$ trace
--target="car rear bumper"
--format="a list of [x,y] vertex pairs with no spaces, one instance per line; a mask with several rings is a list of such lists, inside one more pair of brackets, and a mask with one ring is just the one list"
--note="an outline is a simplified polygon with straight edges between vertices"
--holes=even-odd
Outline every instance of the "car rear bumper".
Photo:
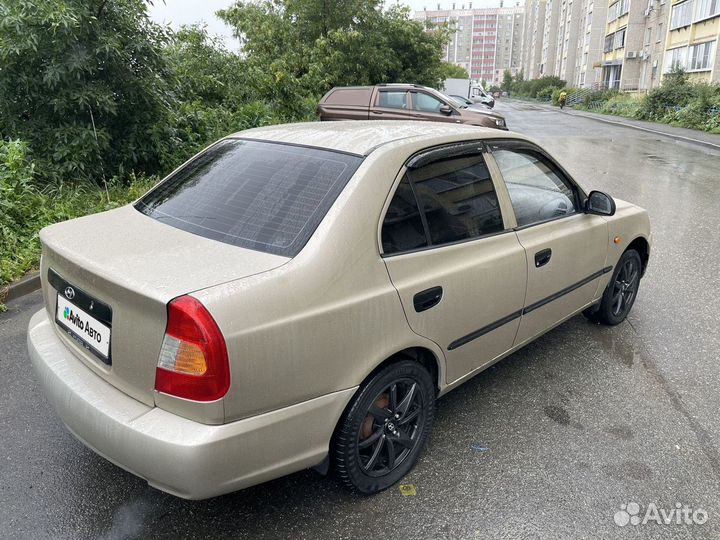
[[91,371],[64,346],[44,309],[32,316],[28,330],[28,346],[31,359],[44,392],[69,430],[84,444],[113,463],[144,479],[152,486],[177,496],[190,499],[202,499],[233,491],[316,465],[325,457],[336,422],[356,388],[340,391],[281,409],[222,425],[208,425],[189,420],[156,407],[150,407],[121,392]]

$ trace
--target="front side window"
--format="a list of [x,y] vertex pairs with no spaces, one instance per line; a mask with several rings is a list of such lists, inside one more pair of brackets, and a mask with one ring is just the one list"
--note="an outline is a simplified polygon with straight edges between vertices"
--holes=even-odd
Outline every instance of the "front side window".
[[576,213],[576,198],[573,190],[563,178],[562,173],[546,158],[536,151],[529,149],[511,149],[500,146],[493,146],[492,152],[506,184],[515,214],[518,227],[529,225]]
[[136,203],[135,208],[146,215],[176,228],[207,238],[242,247],[290,257],[295,256],[306,243],[362,161],[362,157],[333,151],[268,142],[237,139],[226,139],[216,144],[187,164]]
[[413,109],[416,111],[438,113],[440,109],[445,103],[434,97],[428,94],[420,92],[413,93]]
[[498,200],[491,177],[482,154],[437,161],[409,172],[417,198],[425,216],[432,245],[438,245],[470,239],[502,231],[504,227]]
[[407,92],[403,91],[380,91],[378,98],[378,106],[381,107],[399,109],[407,109]]

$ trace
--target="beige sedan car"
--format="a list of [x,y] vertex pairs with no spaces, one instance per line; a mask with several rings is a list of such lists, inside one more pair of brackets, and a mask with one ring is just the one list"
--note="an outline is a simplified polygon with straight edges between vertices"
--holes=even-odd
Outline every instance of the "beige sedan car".
[[51,226],[41,231],[44,308],[31,318],[28,335],[29,353],[44,391],[71,432],[94,451],[164,491],[186,498],[200,499],[226,493],[310,467],[333,472],[350,488],[369,495],[395,484],[414,466],[431,429],[435,399],[579,312],[610,326],[625,320],[648,262],[651,239],[646,211],[596,191],[587,194],[557,162],[532,141],[515,134],[473,127],[409,122],[352,121],[285,125],[254,129],[225,138],[194,157],[132,205]]

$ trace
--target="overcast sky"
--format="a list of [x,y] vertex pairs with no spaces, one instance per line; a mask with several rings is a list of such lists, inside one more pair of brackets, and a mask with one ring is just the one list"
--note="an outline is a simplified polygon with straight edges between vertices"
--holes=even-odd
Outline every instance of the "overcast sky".
[[[223,37],[228,48],[235,49],[239,46],[229,28],[215,16],[215,12],[234,4],[233,0],[154,0],[154,5],[149,7],[150,14],[157,22],[167,24],[176,29],[182,25],[204,22],[211,33]],[[435,9],[439,1],[443,9],[450,9],[453,0],[399,0],[403,3],[408,5],[414,10],[421,10],[426,7],[430,9]],[[499,5],[499,0],[472,0],[475,7],[494,7]],[[458,9],[463,3],[467,4],[468,0],[455,0]]]

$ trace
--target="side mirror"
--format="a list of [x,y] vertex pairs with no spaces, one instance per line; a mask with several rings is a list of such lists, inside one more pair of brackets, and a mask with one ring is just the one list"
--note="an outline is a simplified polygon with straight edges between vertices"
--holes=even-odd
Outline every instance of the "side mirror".
[[448,115],[452,114],[453,109],[448,105],[443,105],[439,108],[439,112],[440,112],[443,114]]
[[616,205],[612,197],[601,191],[591,191],[586,202],[585,209],[586,213],[591,214],[609,216],[613,216],[616,210]]

